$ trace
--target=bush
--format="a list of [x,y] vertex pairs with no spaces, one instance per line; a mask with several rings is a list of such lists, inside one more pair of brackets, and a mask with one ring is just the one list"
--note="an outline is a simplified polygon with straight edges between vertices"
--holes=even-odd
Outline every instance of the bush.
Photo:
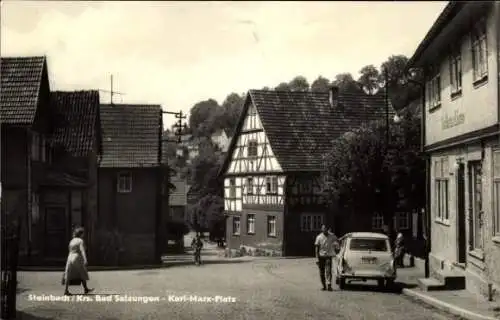
[[172,237],[172,238],[177,239],[181,238],[188,234],[190,230],[187,224],[183,222],[179,221],[170,221],[172,222],[167,222],[166,229],[167,227],[167,234]]

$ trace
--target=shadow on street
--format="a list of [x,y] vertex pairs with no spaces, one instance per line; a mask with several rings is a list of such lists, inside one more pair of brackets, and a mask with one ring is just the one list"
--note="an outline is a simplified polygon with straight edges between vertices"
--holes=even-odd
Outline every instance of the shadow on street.
[[401,294],[404,289],[409,289],[417,287],[417,285],[411,285],[400,282],[395,282],[394,285],[388,288],[386,287],[380,288],[375,284],[367,283],[359,284],[359,282],[347,282],[344,291],[356,291],[375,292],[384,293],[397,294]]
[[[212,260],[202,261],[201,267],[204,265],[208,265],[227,264],[236,264],[250,262],[252,261],[248,260],[233,260],[227,259],[229,260]],[[163,262],[163,266],[165,267],[169,267],[192,266],[196,266],[192,260],[184,260],[186,261],[181,261]]]

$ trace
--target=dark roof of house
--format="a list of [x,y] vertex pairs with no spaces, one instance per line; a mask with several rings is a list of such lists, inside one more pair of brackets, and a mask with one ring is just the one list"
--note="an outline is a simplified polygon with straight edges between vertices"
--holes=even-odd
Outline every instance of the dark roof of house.
[[150,167],[159,166],[159,159],[161,132],[161,105],[156,105],[104,104],[100,106],[103,147],[103,154],[100,166],[110,168],[127,168]]
[[[368,95],[344,92],[340,92],[338,99],[338,104],[335,108],[329,104],[329,92],[290,92],[282,91],[250,90],[240,117],[235,134],[231,141],[224,164],[220,171],[225,171],[236,142],[247,111],[251,103],[255,106],[272,149],[279,163],[284,171],[307,172],[321,170],[322,166],[323,155],[331,146],[333,141],[340,135],[357,127],[366,122],[383,119],[387,116],[387,106],[384,94]],[[394,115],[394,110],[390,107],[390,116]]]
[[40,183],[42,186],[63,187],[85,187],[89,185],[87,179],[79,177],[63,172],[56,172],[50,171],[46,173],[43,179]]
[[38,99],[44,71],[46,72],[46,61],[44,56],[37,56],[35,57],[2,57],[0,65],[0,76],[1,80],[0,89],[0,106],[1,112],[0,121],[3,123],[16,124],[32,124],[35,117],[38,103]]
[[187,204],[187,183],[186,179],[182,179],[177,177],[173,177],[171,178],[171,182],[175,187],[175,189],[171,191],[171,192],[169,196],[169,206],[186,206]]
[[61,146],[72,155],[77,157],[82,156],[86,156],[92,149],[97,138],[98,145],[100,145],[100,136],[95,137],[100,132],[99,109],[99,91],[76,91],[70,92],[56,91],[51,93],[51,105],[54,110],[60,119],[57,124],[52,137],[52,144]]

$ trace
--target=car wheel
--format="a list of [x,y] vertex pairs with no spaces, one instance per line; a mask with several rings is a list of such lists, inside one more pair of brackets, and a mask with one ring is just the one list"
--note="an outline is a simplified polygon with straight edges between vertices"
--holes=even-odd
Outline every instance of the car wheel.
[[346,282],[345,278],[339,278],[338,281],[339,281],[338,283],[339,287],[341,290],[345,289]]
[[391,289],[394,287],[394,281],[395,283],[394,279],[388,279],[386,282],[386,288]]
[[383,288],[385,283],[384,279],[379,279],[378,281],[377,279],[378,286],[379,288]]

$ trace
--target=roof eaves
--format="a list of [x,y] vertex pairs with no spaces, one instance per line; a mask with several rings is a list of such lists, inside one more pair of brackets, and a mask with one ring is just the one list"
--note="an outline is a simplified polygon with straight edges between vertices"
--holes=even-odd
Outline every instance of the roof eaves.
[[438,17],[422,41],[417,48],[415,52],[412,57],[408,61],[405,69],[408,70],[412,68],[417,65],[421,57],[425,51],[436,37],[453,18],[463,8],[464,4],[463,2],[454,1],[450,1]]

